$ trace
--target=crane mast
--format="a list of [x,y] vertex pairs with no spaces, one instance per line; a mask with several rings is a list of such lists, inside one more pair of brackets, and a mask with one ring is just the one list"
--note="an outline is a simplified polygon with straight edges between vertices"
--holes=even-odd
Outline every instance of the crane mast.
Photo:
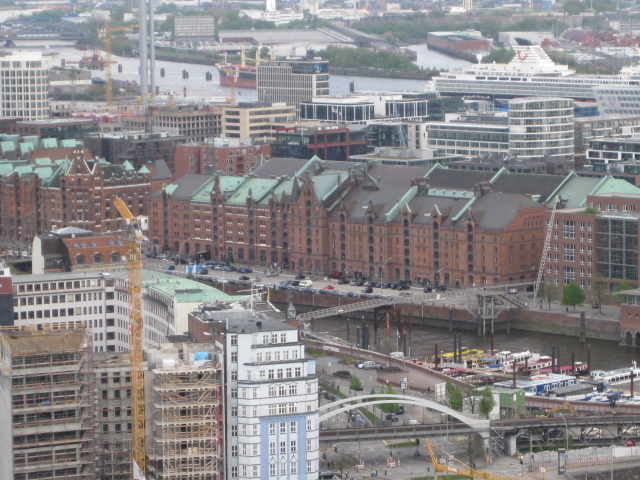
[[540,284],[541,284],[544,273],[544,270],[548,253],[550,246],[556,210],[559,202],[559,198],[556,198],[551,214],[548,226],[542,253],[542,256],[539,268],[538,275],[534,287],[533,304],[535,304]]
[[146,469],[145,433],[145,406],[143,356],[143,328],[141,287],[142,281],[142,263],[141,248],[144,237],[136,219],[132,214],[122,199],[116,197],[113,203],[119,212],[121,217],[127,222],[129,229],[129,235],[127,259],[128,279],[129,309],[130,323],[129,327],[130,345],[131,391],[132,421],[132,478],[139,478],[136,466],[144,476]]

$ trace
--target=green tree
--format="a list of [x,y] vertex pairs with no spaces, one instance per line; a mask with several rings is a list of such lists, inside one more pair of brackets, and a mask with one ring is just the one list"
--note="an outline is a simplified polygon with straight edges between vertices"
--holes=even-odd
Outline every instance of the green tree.
[[486,387],[482,393],[479,404],[479,412],[488,418],[489,415],[494,408],[496,403],[493,395],[490,388]]
[[[395,413],[398,409],[400,404],[396,403],[385,403],[387,404],[383,404],[379,405],[381,411],[387,413]],[[391,384],[387,384],[387,385],[386,389],[382,392],[385,394],[394,394],[396,393],[393,388]]]
[[454,410],[458,411],[462,411],[464,398],[462,392],[458,386],[453,384],[449,379],[446,382],[445,388],[447,395],[447,405]]
[[583,289],[574,282],[571,282],[565,286],[563,290],[563,294],[562,305],[573,306],[575,312],[576,305],[580,305],[584,303],[586,296]]
[[358,391],[362,390],[362,383],[359,377],[355,375],[352,375],[350,381],[349,388],[354,391]]
[[624,292],[624,291],[633,289],[634,287],[627,282],[627,280],[623,280],[621,283],[616,286],[614,290],[616,293],[616,299],[621,302],[623,303],[627,301],[628,296],[620,293],[620,292]]
[[474,469],[476,461],[484,457],[485,452],[483,442],[480,436],[476,434],[468,436],[466,448],[466,452],[468,459],[468,464]]
[[593,283],[593,297],[594,301],[598,304],[599,312],[602,313],[602,304],[606,297],[607,293],[607,280],[600,272],[596,272]]

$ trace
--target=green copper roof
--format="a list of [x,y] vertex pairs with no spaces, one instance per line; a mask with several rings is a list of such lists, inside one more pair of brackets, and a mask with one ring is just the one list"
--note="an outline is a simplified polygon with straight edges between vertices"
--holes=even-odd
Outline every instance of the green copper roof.
[[26,143],[30,143],[35,146],[36,145],[38,145],[40,141],[40,138],[36,135],[31,135],[29,136],[23,136],[23,142]]
[[252,198],[258,203],[266,197],[278,183],[278,179],[271,179],[249,178],[239,186],[231,196],[227,199],[227,203],[232,204],[245,204],[248,197]]
[[205,183],[195,192],[193,194],[191,198],[192,201],[197,202],[209,203],[211,200],[211,194],[213,187],[214,182],[214,178],[212,176],[211,179]]
[[13,141],[4,141],[0,142],[0,149],[1,147],[3,153],[12,152],[10,151],[15,151],[15,145]]
[[43,149],[48,148],[57,148],[58,144],[56,138],[46,138],[42,139],[41,144]]
[[145,166],[143,165],[138,171],[139,174],[149,174],[151,173],[149,169]]
[[176,190],[178,186],[174,184],[169,184],[171,185],[166,185],[164,188],[165,191],[170,195]]
[[37,165],[48,165],[52,164],[52,162],[50,158],[37,158],[33,161]]
[[82,145],[82,142],[78,140],[74,139],[64,139],[60,141],[60,147],[74,147],[80,145]]
[[176,302],[181,303],[193,303],[226,302],[238,301],[247,299],[247,295],[239,296],[235,296],[229,295],[209,285],[177,276],[150,270],[143,270],[143,286],[160,292],[168,296],[174,297]]
[[24,142],[19,144],[21,156],[26,154],[31,150],[35,150],[34,144],[30,142]]

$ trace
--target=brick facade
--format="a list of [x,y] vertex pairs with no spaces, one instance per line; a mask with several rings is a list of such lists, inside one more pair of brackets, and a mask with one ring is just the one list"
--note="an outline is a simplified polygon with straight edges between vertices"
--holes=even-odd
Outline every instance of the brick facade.
[[267,144],[257,145],[249,144],[227,145],[216,145],[212,143],[196,143],[176,146],[175,157],[175,177],[179,178],[188,173],[204,174],[209,166],[227,174],[241,176],[251,171],[253,167],[262,160],[267,160],[271,158],[271,146]]
[[78,148],[75,156],[68,160],[48,166],[48,170],[40,166],[24,173],[19,170],[14,170],[8,174],[0,177],[0,215],[3,220],[0,224],[0,236],[29,241],[36,235],[71,226],[98,232],[119,230],[124,227],[117,211],[111,204],[116,194],[125,200],[134,215],[147,215],[151,175],[145,168],[137,172],[129,166],[113,165],[85,158],[83,150]]

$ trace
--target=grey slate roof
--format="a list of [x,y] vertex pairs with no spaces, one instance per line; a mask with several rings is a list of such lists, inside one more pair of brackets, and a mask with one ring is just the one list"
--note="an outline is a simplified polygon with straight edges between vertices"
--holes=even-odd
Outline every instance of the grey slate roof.
[[475,185],[481,182],[489,182],[496,174],[496,172],[475,171],[463,170],[452,170],[441,168],[435,168],[428,177],[428,182],[431,187],[440,188],[464,190],[472,190]]

